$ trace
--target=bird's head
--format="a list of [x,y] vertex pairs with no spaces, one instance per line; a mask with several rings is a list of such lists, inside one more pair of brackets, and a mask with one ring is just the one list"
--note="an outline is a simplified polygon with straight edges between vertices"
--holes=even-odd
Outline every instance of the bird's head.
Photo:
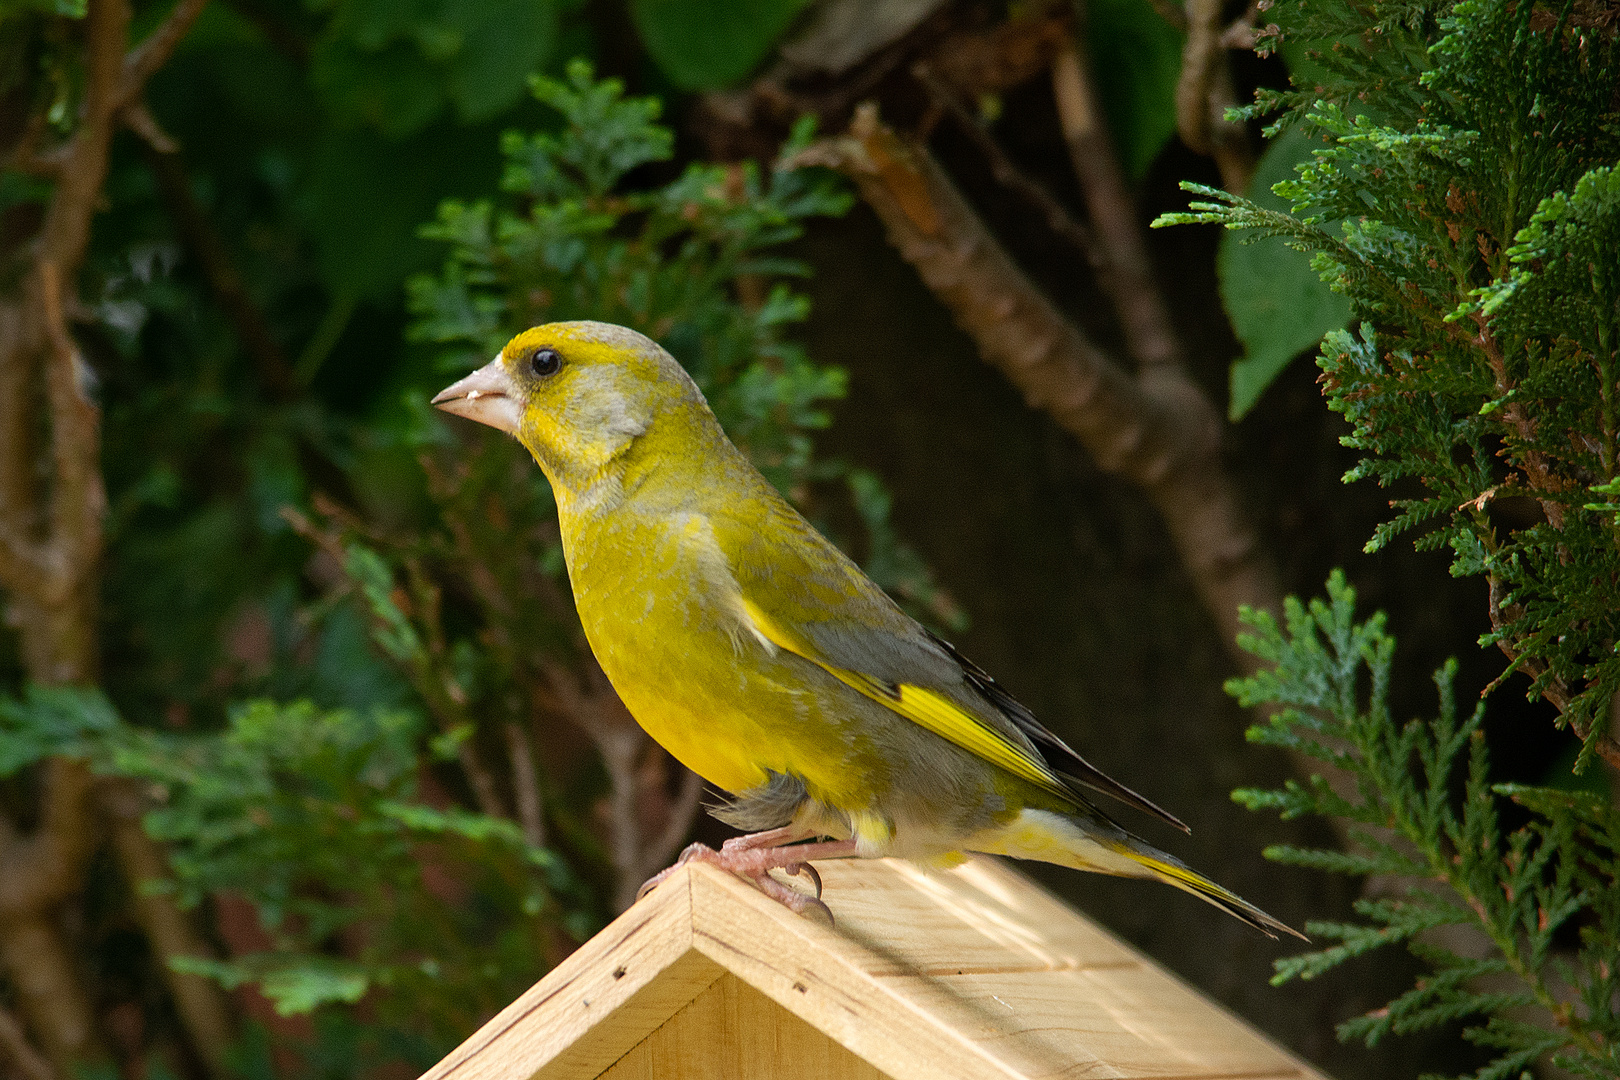
[[632,330],[606,323],[580,321],[545,324],[520,333],[490,362],[439,393],[431,401],[436,407],[512,434],[528,448],[553,482],[571,486],[588,480],[666,417],[695,405],[699,413],[708,414],[701,393],[679,364],[656,342]]

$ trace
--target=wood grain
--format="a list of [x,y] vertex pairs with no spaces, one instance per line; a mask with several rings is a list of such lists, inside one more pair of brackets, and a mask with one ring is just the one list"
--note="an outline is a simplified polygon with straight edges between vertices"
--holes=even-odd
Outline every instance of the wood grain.
[[653,1080],[772,1078],[815,1080],[984,1080],[988,1078],[1155,1078],[1169,1080],[1326,1080],[1315,1071],[1016,872],[993,860],[976,859],[949,871],[927,871],[893,860],[848,860],[819,863],[838,928],[794,915],[739,879],[701,864],[682,869],[576,952],[426,1075],[423,1080]]
[[601,1075],[604,1080],[666,1080],[673,1077],[700,1077],[712,1080],[883,1080],[884,1074],[728,972]]

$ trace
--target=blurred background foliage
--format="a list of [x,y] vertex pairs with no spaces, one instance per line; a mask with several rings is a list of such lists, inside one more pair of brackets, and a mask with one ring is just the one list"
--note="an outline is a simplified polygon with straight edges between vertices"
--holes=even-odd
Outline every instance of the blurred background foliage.
[[[878,222],[808,150],[865,98],[927,136],[978,213],[1066,317],[1111,349],[1126,336],[1089,263],[919,87],[910,64],[927,57],[1021,175],[1070,208],[1084,204],[1045,71],[1063,40],[1078,40],[1137,223],[1186,204],[1175,182],[1222,175],[1175,136],[1194,4],[1099,0],[1087,5],[892,0],[217,0],[204,6],[116,137],[70,319],[102,405],[106,551],[102,563],[99,689],[33,686],[12,624],[0,630],[0,810],[24,832],[44,829],[49,760],[76,755],[138,794],[147,833],[168,855],[165,881],[145,886],[99,856],[60,917],[97,1036],[77,1058],[42,1057],[48,1075],[402,1077],[424,1068],[612,915],[692,835],[723,836],[697,814],[701,787],[638,732],[588,657],[571,610],[548,489],[513,442],[433,414],[426,398],[527,324],[563,317],[620,321],[657,337],[695,374],[731,433],[778,486],[922,619],[950,635],[1098,763],[1196,824],[1197,836],[1175,850],[1287,919],[1344,914],[1355,890],[1264,865],[1263,843],[1331,843],[1320,827],[1255,821],[1229,802],[1232,787],[1280,785],[1289,763],[1243,746],[1244,715],[1219,689],[1232,663],[1153,507],[978,361],[974,344],[884,241]],[[1486,625],[1479,590],[1445,580],[1443,559],[1402,550],[1369,564],[1359,548],[1386,508],[1377,493],[1341,488],[1343,431],[1296,359],[1350,316],[1302,254],[1189,228],[1152,234],[1150,251],[1195,383],[1238,418],[1222,452],[1287,588],[1309,590],[1336,564],[1406,628],[1419,672],[1455,653],[1479,686],[1501,670],[1473,644]],[[1270,948],[1191,903],[1076,874],[1042,878],[1266,1029],[1347,1077],[1463,1068],[1448,1038],[1376,1054],[1339,1048],[1331,1024],[1384,1002],[1410,972],[1390,958],[1357,985],[1269,991]],[[0,280],[18,292],[53,183],[24,159],[74,132],[87,96],[87,5],[69,0],[0,0]],[[134,914],[143,888],[178,901],[212,953],[180,964],[229,991],[230,1046],[211,1048],[165,977],[171,957]],[[1539,782],[1572,762],[1533,702],[1492,716],[1501,779]],[[1311,68],[1307,54],[1231,52],[1235,101]],[[1304,137],[1284,136],[1251,163],[1258,200],[1308,155]],[[135,3],[131,41],[162,25],[173,4]],[[14,978],[0,974],[0,1007],[28,1016]],[[1392,700],[1430,707],[1415,676]],[[1248,25],[1240,4],[1212,17]]]

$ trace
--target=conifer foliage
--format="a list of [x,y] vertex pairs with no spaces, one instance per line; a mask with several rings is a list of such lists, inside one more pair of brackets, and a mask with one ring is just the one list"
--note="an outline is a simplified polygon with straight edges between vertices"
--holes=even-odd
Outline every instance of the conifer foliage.
[[1482,575],[1489,581],[1492,630],[1483,643],[1498,645],[1584,742],[1578,769],[1595,753],[1620,766],[1605,714],[1620,681],[1620,515],[1615,495],[1620,351],[1620,23],[1604,5],[1493,0],[1346,3],[1341,0],[1281,0],[1270,35],[1308,43],[1310,64],[1289,91],[1261,93],[1249,114],[1277,116],[1270,133],[1295,125],[1325,144],[1294,178],[1273,189],[1292,201],[1293,214],[1270,211],[1213,189],[1183,185],[1209,199],[1159,223],[1210,222],[1286,239],[1313,254],[1322,278],[1351,300],[1357,328],[1328,335],[1319,360],[1327,402],[1353,426],[1346,442],[1367,454],[1346,479],[1370,478],[1399,490],[1394,517],[1376,530],[1369,551],[1414,528],[1420,548],[1451,546],[1454,575]]
[[[1490,783],[1483,701],[1462,717],[1454,694],[1455,660],[1436,671],[1437,716],[1398,725],[1389,711],[1388,693],[1395,646],[1380,613],[1358,624],[1354,619],[1355,593],[1336,572],[1328,583],[1328,601],[1288,602],[1282,627],[1267,613],[1245,613],[1254,632],[1239,640],[1272,668],[1227,686],[1246,705],[1281,705],[1269,724],[1250,729],[1250,741],[1288,748],[1333,766],[1354,783],[1336,787],[1319,775],[1274,791],[1242,789],[1234,796],[1250,808],[1332,816],[1348,822],[1352,851],[1271,847],[1265,854],[1278,861],[1335,873],[1380,876],[1392,886],[1357,902],[1361,922],[1311,922],[1307,932],[1334,945],[1278,961],[1274,983],[1313,978],[1380,947],[1405,943],[1433,971],[1389,1005],[1341,1024],[1340,1036],[1375,1043],[1383,1037],[1465,1020],[1465,1037],[1496,1055],[1473,1079],[1513,1078],[1544,1057],[1581,1076],[1610,1077],[1620,1072],[1620,1013],[1620,816],[1608,801],[1591,793]],[[1451,949],[1446,931],[1461,926],[1488,945],[1484,952]],[[1530,813],[1529,823],[1509,831],[1502,820],[1522,817]]]
[[[1414,530],[1419,548],[1451,547],[1453,574],[1485,577],[1492,630],[1481,638],[1510,658],[1501,680],[1519,671],[1581,740],[1577,772],[1595,757],[1620,768],[1608,717],[1620,682],[1620,489],[1616,457],[1620,325],[1620,23],[1609,8],[1582,2],[1280,0],[1262,47],[1290,40],[1298,63],[1291,90],[1261,92],[1247,114],[1275,117],[1269,135],[1295,129],[1321,144],[1293,178],[1273,186],[1292,214],[1188,183],[1205,200],[1157,224],[1205,222],[1283,239],[1310,254],[1324,281],[1351,301],[1353,329],[1327,335],[1319,359],[1325,397],[1351,426],[1343,441],[1365,455],[1345,480],[1373,479],[1398,494],[1367,550]],[[1249,737],[1315,758],[1347,783],[1316,776],[1278,790],[1235,793],[1250,808],[1337,818],[1349,831],[1348,851],[1270,848],[1271,859],[1379,882],[1355,907],[1362,921],[1310,924],[1329,947],[1278,962],[1275,982],[1312,978],[1384,945],[1404,944],[1433,971],[1389,1005],[1341,1025],[1340,1035],[1368,1040],[1461,1022],[1466,1037],[1492,1054],[1477,1080],[1519,1076],[1541,1061],[1590,1077],[1620,1075],[1620,822],[1612,800],[1596,793],[1491,783],[1483,701],[1465,715],[1454,698],[1454,662],[1436,672],[1437,716],[1398,724],[1387,705],[1394,646],[1380,615],[1356,624],[1353,593],[1335,573],[1327,602],[1288,603],[1283,626],[1264,613],[1244,614],[1254,631],[1240,642],[1272,667],[1228,687],[1245,704],[1283,707]]]

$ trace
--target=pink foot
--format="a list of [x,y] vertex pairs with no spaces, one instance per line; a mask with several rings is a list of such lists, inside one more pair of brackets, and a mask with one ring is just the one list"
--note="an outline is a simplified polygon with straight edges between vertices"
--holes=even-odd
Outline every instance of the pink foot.
[[[846,857],[855,854],[855,840],[821,841],[805,844],[793,843],[807,836],[804,832],[787,827],[729,839],[719,851],[696,842],[684,849],[675,864],[646,881],[637,893],[637,900],[656,887],[678,868],[691,861],[702,861],[749,880],[763,893],[798,914],[814,911],[824,916],[830,925],[834,921],[830,909],[820,899],[822,888],[820,876],[810,864],[809,859]],[[771,869],[782,869],[791,875],[806,874],[815,885],[815,897],[807,896],[770,876]]]

